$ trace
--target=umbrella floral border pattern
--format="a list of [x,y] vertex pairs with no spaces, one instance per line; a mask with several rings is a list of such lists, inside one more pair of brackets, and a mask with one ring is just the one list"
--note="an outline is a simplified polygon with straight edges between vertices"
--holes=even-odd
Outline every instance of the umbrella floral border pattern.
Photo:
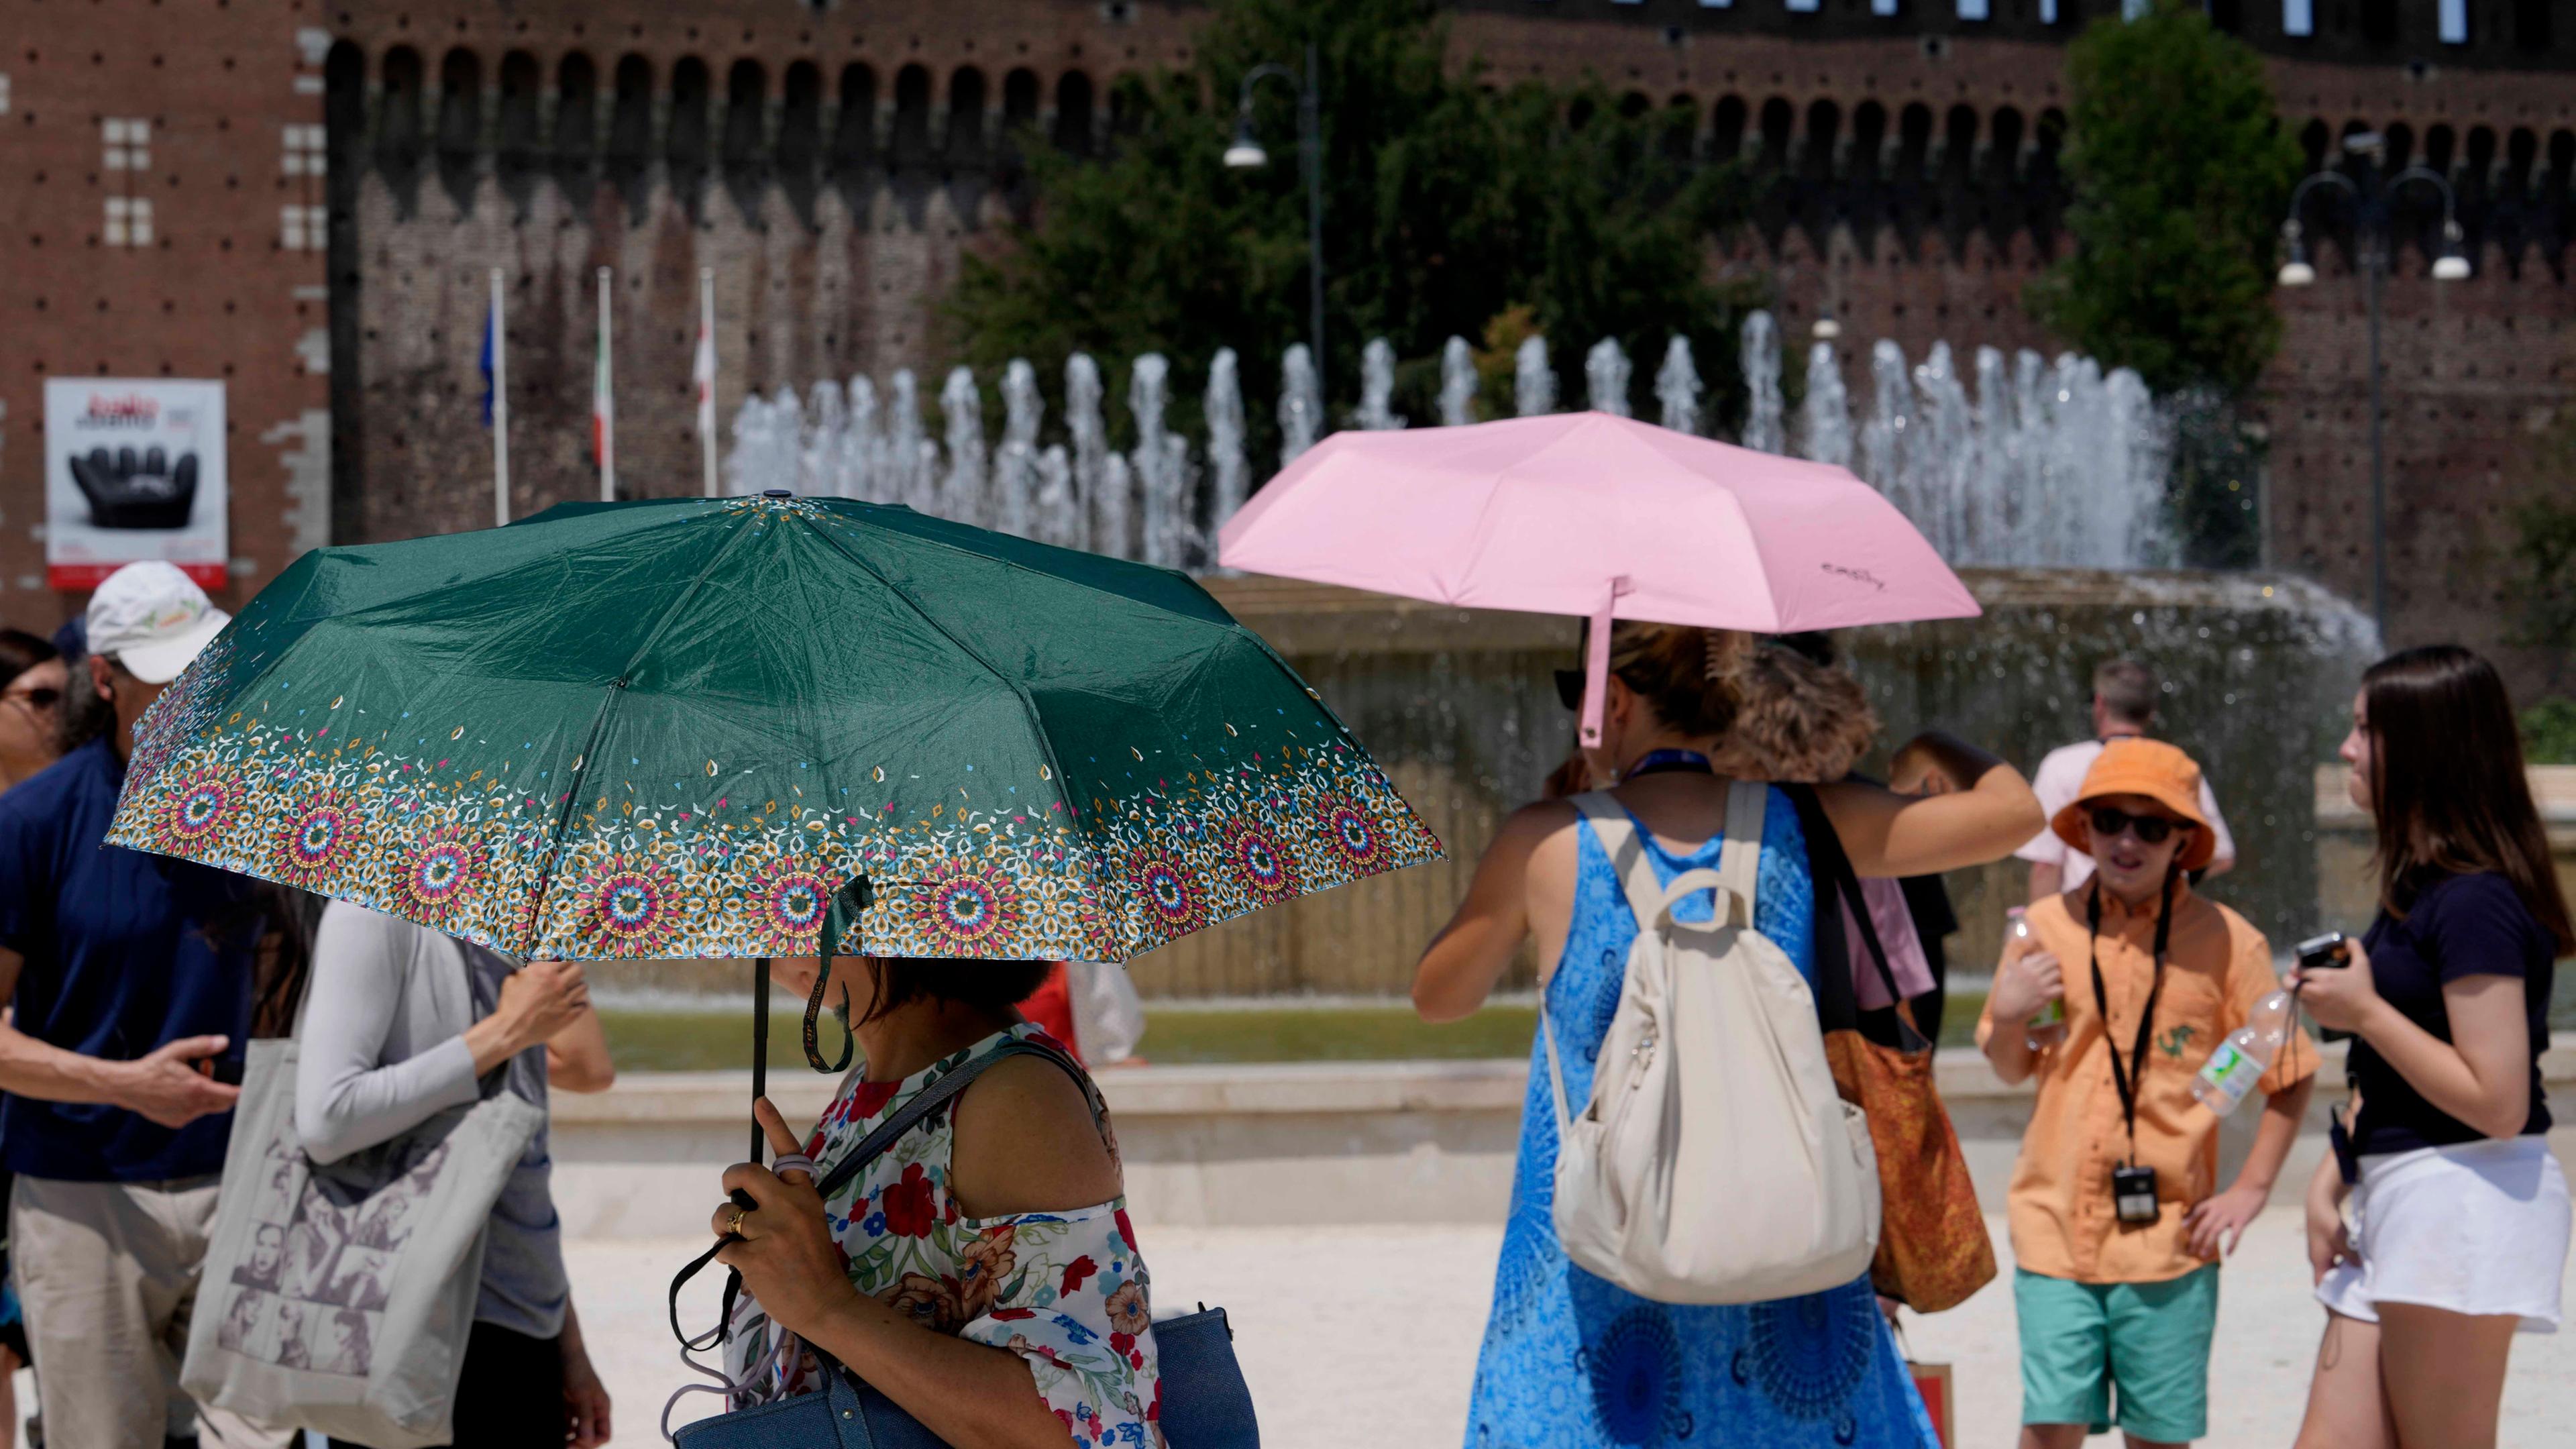
[[[576,959],[734,957],[812,953],[837,887],[864,873],[877,889],[858,948],[873,954],[1000,959],[1127,959],[1214,923],[1312,891],[1440,857],[1442,846],[1338,721],[1279,665],[1305,709],[1264,722],[1217,720],[1179,750],[1136,751],[1131,783],[1113,795],[1097,761],[1087,789],[1043,763],[1024,781],[961,760],[956,778],[898,792],[874,771],[881,798],[861,803],[841,777],[827,792],[818,766],[799,762],[675,781],[606,776],[576,756],[559,781],[472,720],[414,721],[401,704],[299,688],[263,643],[257,599],[142,721],[109,843],[203,862],[382,910],[516,956]],[[830,808],[787,781],[808,769]]]

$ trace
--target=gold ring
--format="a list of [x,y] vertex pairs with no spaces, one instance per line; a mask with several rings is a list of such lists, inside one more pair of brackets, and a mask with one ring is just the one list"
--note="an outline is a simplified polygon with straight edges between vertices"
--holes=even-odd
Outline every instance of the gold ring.
[[748,1210],[737,1206],[733,1208],[730,1216],[727,1220],[727,1231],[729,1235],[739,1237],[741,1225]]

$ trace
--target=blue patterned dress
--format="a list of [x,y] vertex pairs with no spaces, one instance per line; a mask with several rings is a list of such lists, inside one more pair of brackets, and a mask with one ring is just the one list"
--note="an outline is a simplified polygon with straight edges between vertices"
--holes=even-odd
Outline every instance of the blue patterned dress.
[[[1937,1440],[1864,1275],[1845,1287],[1805,1297],[1741,1306],[1670,1306],[1637,1297],[1571,1264],[1553,1235],[1551,1212],[1557,1134],[1543,1051],[1535,1039],[1513,1195],[1469,1414],[1467,1449],[1576,1449],[1580,1446],[1706,1445],[1716,1449],[1862,1445],[1936,1449]],[[1587,820],[1579,823],[1579,863],[1572,929],[1547,992],[1570,1104],[1588,1099],[1596,1054],[1617,1007],[1628,951],[1639,929],[1609,859]],[[1754,923],[1812,979],[1814,898],[1802,834],[1792,803],[1775,788],[1767,808]],[[1668,883],[1685,869],[1717,867],[1722,837],[1678,858],[1637,827],[1659,880]],[[1681,919],[1707,920],[1713,905],[1704,893],[1675,908]]]

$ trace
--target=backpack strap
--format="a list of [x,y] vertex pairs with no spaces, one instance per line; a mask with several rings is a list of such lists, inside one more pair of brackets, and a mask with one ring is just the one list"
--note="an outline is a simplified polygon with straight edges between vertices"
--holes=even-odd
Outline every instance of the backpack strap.
[[1641,930],[1651,930],[1660,913],[1666,893],[1646,855],[1642,834],[1632,816],[1606,791],[1592,791],[1572,796],[1572,802],[1593,827]]
[[1763,782],[1736,781],[1730,784],[1724,838],[1718,870],[1724,888],[1741,899],[1745,925],[1750,926],[1754,900],[1758,894],[1759,871],[1770,787]]

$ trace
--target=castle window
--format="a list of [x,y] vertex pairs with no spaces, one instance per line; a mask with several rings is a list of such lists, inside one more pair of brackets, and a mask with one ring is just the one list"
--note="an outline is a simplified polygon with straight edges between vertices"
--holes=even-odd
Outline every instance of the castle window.
[[1990,19],[1990,0],[1957,0],[1957,10],[1958,18],[1964,21],[1984,21]]
[[107,197],[104,204],[104,241],[107,246],[148,247],[154,241],[152,203],[149,198]]
[[2308,37],[2314,35],[2314,11],[2313,0],[2283,0],[2283,34],[2293,37]]
[[2466,0],[2438,0],[2438,30],[2440,42],[2453,45],[2466,45],[2469,40],[2469,23]]

